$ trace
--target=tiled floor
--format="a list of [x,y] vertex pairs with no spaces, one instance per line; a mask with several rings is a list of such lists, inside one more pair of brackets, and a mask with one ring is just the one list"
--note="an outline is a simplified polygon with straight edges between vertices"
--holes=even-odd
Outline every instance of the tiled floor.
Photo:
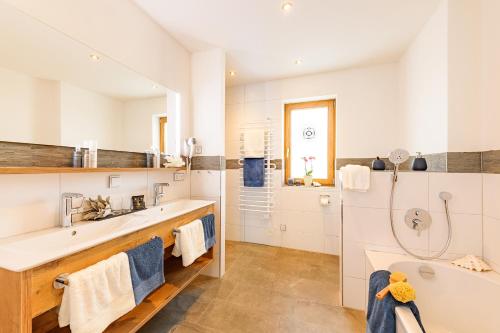
[[226,274],[222,280],[200,276],[147,324],[140,333],[153,333],[234,332],[337,332],[342,333],[365,332],[364,316],[362,312],[339,308],[339,268],[338,257],[334,256],[253,244],[227,241],[226,246]]

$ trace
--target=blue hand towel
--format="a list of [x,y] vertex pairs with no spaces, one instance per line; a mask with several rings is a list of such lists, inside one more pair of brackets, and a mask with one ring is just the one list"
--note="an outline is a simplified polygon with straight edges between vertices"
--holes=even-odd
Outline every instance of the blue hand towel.
[[244,175],[244,186],[249,187],[264,187],[264,170],[265,172],[264,163],[264,158],[245,158],[244,161],[243,171]]
[[214,246],[216,242],[215,227],[215,218],[214,214],[210,214],[208,215],[201,218],[201,219],[203,226],[204,232],[205,246],[206,250],[207,250]]
[[134,296],[136,305],[140,304],[149,294],[160,286],[165,283],[164,270],[164,252],[163,241],[160,237],[156,237],[148,242],[126,252],[127,256],[128,256]]
[[395,310],[396,306],[404,306],[409,307],[417,320],[423,332],[425,332],[418,309],[414,302],[403,303],[396,301],[390,293],[382,300],[376,300],[376,293],[387,286],[389,282],[390,272],[385,270],[380,270],[371,274],[369,284],[369,295],[367,315],[367,332],[376,333],[396,333],[396,317]]

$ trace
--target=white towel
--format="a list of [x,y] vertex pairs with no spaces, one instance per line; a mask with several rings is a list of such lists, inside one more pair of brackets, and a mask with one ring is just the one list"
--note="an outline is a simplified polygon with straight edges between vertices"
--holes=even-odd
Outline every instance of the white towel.
[[69,286],[65,286],[63,297],[59,312],[59,327],[70,325],[71,333],[98,333],[104,331],[108,325],[135,307],[135,302],[131,279],[129,263],[127,254],[122,252],[80,271],[68,275]]
[[173,247],[172,255],[178,257],[182,255],[183,266],[186,267],[192,264],[195,260],[206,252],[204,236],[204,231],[202,222],[199,219],[175,229],[177,230],[174,248]]
[[365,166],[355,165],[347,165],[340,168],[342,180],[343,188],[345,190],[349,190],[361,192],[366,192],[370,187],[370,168]]
[[264,129],[249,129],[244,132],[244,148],[245,156],[243,157],[250,158],[263,158],[264,156],[265,143],[264,138]]

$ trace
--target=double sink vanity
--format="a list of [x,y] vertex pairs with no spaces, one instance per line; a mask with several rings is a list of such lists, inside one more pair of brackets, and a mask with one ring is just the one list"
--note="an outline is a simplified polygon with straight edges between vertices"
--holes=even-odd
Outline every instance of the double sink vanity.
[[[154,292],[142,303],[108,327],[106,332],[135,332],[160,310],[195,278],[208,265],[213,261],[213,248],[188,267],[183,267],[180,258],[171,257],[171,252],[175,239],[173,232],[175,228],[214,212],[214,202],[199,200],[179,200],[130,214],[95,222],[80,222],[66,228],[53,228],[0,240],[0,309],[0,332],[66,332],[69,328],[59,329],[57,322],[57,309],[61,301],[63,290],[57,286],[61,276],[78,271],[118,253],[138,246],[157,236],[163,239],[165,250],[165,284]],[[220,230],[220,226],[216,225],[217,234]]]

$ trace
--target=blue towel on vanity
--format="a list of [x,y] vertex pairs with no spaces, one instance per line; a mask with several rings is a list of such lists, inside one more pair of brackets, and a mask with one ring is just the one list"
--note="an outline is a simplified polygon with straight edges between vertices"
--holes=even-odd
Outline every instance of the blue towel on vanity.
[[264,162],[264,158],[245,158],[243,167],[244,181],[244,186],[249,187],[264,187],[264,177],[265,171]]
[[396,301],[390,293],[382,300],[376,300],[376,293],[387,286],[389,282],[390,272],[385,270],[380,270],[371,274],[369,284],[367,319],[367,332],[374,333],[396,333],[396,317],[395,310],[396,306],[404,306],[409,307],[417,320],[423,332],[425,333],[425,330],[422,324],[418,309],[414,302],[403,303]]
[[160,286],[165,283],[164,270],[164,252],[163,241],[160,237],[156,237],[148,242],[126,252],[127,256],[128,256],[134,296],[136,305],[140,304],[149,294]]
[[206,250],[208,250],[215,245],[216,241],[215,222],[215,218],[214,214],[210,214],[201,218],[201,219],[203,226],[204,232],[205,246]]

